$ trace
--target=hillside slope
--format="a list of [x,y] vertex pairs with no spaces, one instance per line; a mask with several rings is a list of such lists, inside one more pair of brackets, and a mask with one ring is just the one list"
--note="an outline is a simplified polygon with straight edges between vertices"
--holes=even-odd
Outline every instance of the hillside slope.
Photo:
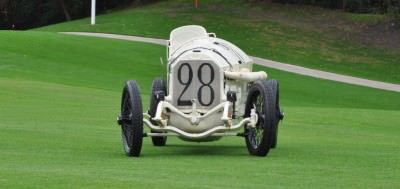
[[181,25],[194,24],[202,25],[219,36],[233,42],[250,54],[256,56],[287,63],[370,79],[396,83],[400,83],[400,47],[395,46],[400,43],[400,34],[390,30],[386,31],[381,23],[385,22],[386,17],[379,15],[368,15],[352,14],[335,11],[324,10],[319,8],[291,6],[273,4],[269,5],[259,4],[244,4],[239,1],[205,1],[198,10],[194,8],[192,2],[178,0],[174,1],[165,1],[148,6],[140,7],[98,16],[96,26],[90,26],[88,19],[73,21],[37,29],[44,31],[80,31],[101,32],[167,38],[171,30]]

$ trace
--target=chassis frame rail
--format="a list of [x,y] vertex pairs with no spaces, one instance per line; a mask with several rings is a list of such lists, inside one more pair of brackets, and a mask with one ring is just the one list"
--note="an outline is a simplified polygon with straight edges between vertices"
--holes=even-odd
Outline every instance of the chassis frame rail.
[[[144,118],[143,121],[147,126],[153,130],[161,132],[166,131],[172,132],[178,134],[177,136],[182,136],[194,139],[199,139],[204,138],[210,136],[231,136],[234,134],[230,133],[224,133],[227,131],[234,130],[239,128],[246,124],[251,122],[250,119],[252,118],[245,118],[238,123],[229,127],[224,125],[213,127],[213,128],[201,133],[189,133],[179,129],[173,126],[169,125],[161,127],[153,124],[151,122],[149,119],[151,119],[149,115],[146,113],[142,114],[150,118]],[[160,134],[158,133],[149,133],[146,135],[150,136],[154,136]],[[238,136],[238,133],[235,133],[234,136]],[[164,135],[158,135],[161,136],[166,136]]]

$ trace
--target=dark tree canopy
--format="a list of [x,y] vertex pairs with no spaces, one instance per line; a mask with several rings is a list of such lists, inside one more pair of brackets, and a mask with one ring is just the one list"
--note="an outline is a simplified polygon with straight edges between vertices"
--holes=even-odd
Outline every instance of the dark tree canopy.
[[[26,29],[46,25],[73,19],[85,17],[90,15],[91,0],[0,0],[0,29]],[[104,12],[106,10],[122,7],[126,6],[134,2],[143,3],[151,2],[155,0],[112,0],[114,1],[106,0],[96,0],[97,4],[96,8],[98,13]]]
[[281,3],[288,4],[297,4],[312,5],[319,6],[327,8],[336,9],[341,9],[347,11],[353,12],[368,13],[386,13],[392,7],[398,6],[400,0],[245,0],[251,2]]
[[273,3],[294,4],[298,4],[318,6],[331,9],[340,9],[344,11],[360,13],[372,13],[389,14],[394,22],[400,23],[400,0],[244,0],[252,3],[260,2],[267,3]]
[[[89,16],[90,12],[91,0],[0,0],[0,29],[25,29],[47,25],[67,20],[76,19]],[[249,2],[254,3],[259,2],[270,3],[301,4],[319,6],[332,9],[339,9],[346,11],[364,13],[388,13],[395,21],[400,23],[400,0],[241,0],[244,2]],[[149,3],[157,0],[97,0],[97,12],[100,13],[110,9],[121,7],[125,7],[132,3]]]

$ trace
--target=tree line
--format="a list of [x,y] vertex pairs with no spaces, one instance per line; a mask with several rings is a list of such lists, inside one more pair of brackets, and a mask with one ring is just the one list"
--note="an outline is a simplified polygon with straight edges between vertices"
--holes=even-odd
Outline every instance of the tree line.
[[314,5],[332,9],[341,9],[345,11],[363,13],[385,13],[389,12],[392,7],[399,6],[400,0],[247,0],[245,1],[252,2],[282,3],[287,4],[295,4]]
[[340,9],[344,11],[359,13],[370,13],[389,14],[395,21],[400,22],[400,0],[245,0],[248,2],[258,2],[273,3],[294,4],[298,4],[318,6],[331,9]]
[[[90,16],[91,0],[0,0],[0,29],[25,29],[37,27],[65,21]],[[100,13],[110,9],[114,9],[120,7],[124,7],[133,3],[145,3],[155,1],[153,0],[112,0],[114,1],[106,0],[96,0],[96,9],[98,13]]]
[[[89,16],[90,14],[91,0],[0,0],[0,29],[27,29],[60,22]],[[333,9],[340,9],[344,11],[363,13],[372,13],[389,14],[400,26],[400,0],[242,0],[248,2],[282,3],[287,4],[300,4],[318,6]],[[125,7],[133,3],[149,3],[157,0],[97,0],[97,6],[96,8],[98,13],[113,9],[120,7]]]

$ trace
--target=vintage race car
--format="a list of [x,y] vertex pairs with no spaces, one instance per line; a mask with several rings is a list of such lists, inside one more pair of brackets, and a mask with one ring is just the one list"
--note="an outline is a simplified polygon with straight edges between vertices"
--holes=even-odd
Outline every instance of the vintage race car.
[[[168,136],[177,136],[183,140],[199,142],[217,140],[224,136],[240,136],[245,138],[247,148],[250,154],[260,156],[266,156],[271,148],[275,148],[277,143],[278,124],[283,117],[279,104],[279,86],[277,80],[266,80],[267,75],[264,71],[252,72],[253,61],[240,49],[231,43],[219,38],[213,33],[207,33],[204,27],[192,25],[176,28],[171,32],[167,47],[167,78],[157,78],[153,80],[149,111],[144,114],[138,84],[134,80],[127,81],[123,90],[121,108],[121,113],[118,117],[118,124],[121,125],[124,150],[128,156],[139,156],[141,151],[143,137],[150,136],[154,146],[164,146]],[[143,124],[149,127],[150,132],[144,133]],[[243,126],[244,131],[238,131]]]

